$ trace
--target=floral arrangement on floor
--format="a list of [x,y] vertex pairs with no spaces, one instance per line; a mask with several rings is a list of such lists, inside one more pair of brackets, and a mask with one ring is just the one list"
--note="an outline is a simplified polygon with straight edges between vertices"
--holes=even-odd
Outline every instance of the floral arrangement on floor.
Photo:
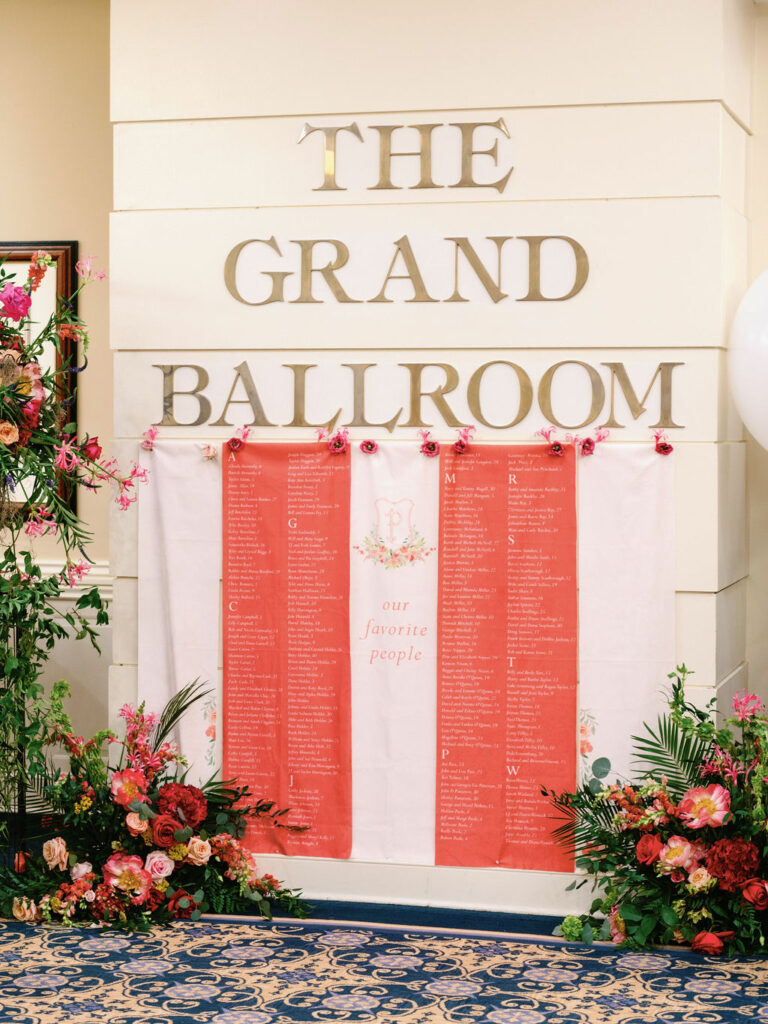
[[[703,954],[764,952],[768,931],[768,714],[757,696],[741,693],[733,699],[733,714],[718,727],[714,720],[714,701],[703,711],[685,700],[685,681],[690,674],[683,664],[670,677],[673,681],[668,713],[660,717],[655,729],[645,724],[645,735],[633,738],[639,778],[636,782],[605,784],[611,766],[605,757],[594,762],[592,777],[575,792],[545,792],[564,820],[554,831],[555,838],[576,856],[576,867],[593,878],[594,889],[602,890],[586,915],[567,917],[555,932],[572,941],[608,940],[632,949],[661,944],[684,944]],[[578,888],[589,882],[588,877],[567,887]]]
[[[195,682],[173,698],[159,716],[125,704],[119,713],[126,726],[122,741],[106,729],[87,741],[73,734],[63,706],[67,683],[55,685],[45,712],[52,725],[47,742],[62,744],[70,756],[69,772],[52,776],[45,793],[54,810],[54,833],[44,844],[41,858],[18,854],[14,869],[0,872],[0,914],[24,921],[58,922],[65,925],[99,922],[114,928],[144,931],[177,918],[199,918],[203,912],[260,914],[269,918],[274,904],[301,918],[309,912],[299,892],[284,888],[274,876],[259,873],[254,857],[241,843],[249,819],[266,818],[273,827],[300,830],[281,821],[285,813],[264,799],[250,805],[248,788],[214,779],[199,787],[185,782],[185,760],[168,737],[184,710],[208,693]],[[115,763],[109,768],[102,757],[105,743]]]
[[[75,268],[79,284],[72,295],[58,299],[53,314],[42,324],[35,323],[33,299],[45,276],[57,263],[47,251],[34,252],[20,284],[0,259],[0,528],[3,532],[3,547],[0,553],[0,807],[5,811],[16,803],[19,786],[28,786],[44,773],[43,739],[44,725],[38,700],[43,691],[37,680],[56,641],[64,637],[87,638],[97,647],[98,626],[107,623],[107,611],[97,588],[81,589],[91,565],[86,549],[90,534],[75,510],[73,498],[80,487],[93,492],[103,486],[113,486],[118,505],[125,510],[136,498],[137,486],[147,475],[135,462],[123,473],[115,460],[104,456],[98,437],[78,436],[74,415],[75,383],[87,366],[88,333],[75,309],[79,293],[91,282],[104,278],[103,272],[94,270],[90,258],[78,261]],[[30,544],[43,535],[54,538],[61,553],[61,565],[47,573],[35,562]],[[65,610],[59,600],[73,588],[80,590]]]

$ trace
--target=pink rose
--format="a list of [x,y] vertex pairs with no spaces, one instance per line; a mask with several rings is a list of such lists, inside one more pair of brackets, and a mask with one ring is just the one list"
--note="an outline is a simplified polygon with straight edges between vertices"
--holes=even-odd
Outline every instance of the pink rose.
[[63,838],[57,837],[47,841],[43,844],[43,856],[50,871],[56,868],[62,871],[66,870],[68,862],[68,854],[66,844]]
[[153,850],[147,855],[144,866],[144,870],[149,873],[153,881],[165,878],[171,875],[175,867],[174,861],[166,854],[159,850]]
[[145,832],[150,826],[148,819],[142,819],[137,812],[129,812],[126,816],[125,824],[132,836],[138,836]]
[[31,303],[31,298],[22,288],[9,282],[0,293],[0,306],[4,315],[14,320],[18,321],[27,316]]
[[194,836],[187,841],[188,852],[186,860],[190,863],[197,866],[202,866],[206,864],[210,858],[212,852],[210,843],[202,839],[198,836]]
[[70,875],[73,881],[76,881],[85,875],[91,873],[93,869],[91,863],[87,862],[78,862],[70,869]]

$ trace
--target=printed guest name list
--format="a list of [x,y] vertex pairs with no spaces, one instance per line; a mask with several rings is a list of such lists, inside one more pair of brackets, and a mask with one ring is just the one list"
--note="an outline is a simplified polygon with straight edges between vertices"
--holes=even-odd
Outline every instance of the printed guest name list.
[[279,807],[291,807],[290,822],[310,826],[306,832],[292,833],[279,829],[254,827],[248,839],[253,850],[348,858],[351,845],[350,676],[349,663],[349,458],[335,458],[324,448],[309,444],[279,445],[249,444],[234,453],[224,449],[223,476],[224,524],[223,588],[224,628],[224,774],[247,783],[255,797],[274,799]]
[[576,777],[577,625],[575,470],[573,449],[558,458],[540,446],[474,446],[467,455],[457,455],[445,447],[441,455],[441,508],[439,554],[436,864],[568,871],[573,864],[552,842],[548,802],[539,794],[542,785],[559,790],[574,788]]

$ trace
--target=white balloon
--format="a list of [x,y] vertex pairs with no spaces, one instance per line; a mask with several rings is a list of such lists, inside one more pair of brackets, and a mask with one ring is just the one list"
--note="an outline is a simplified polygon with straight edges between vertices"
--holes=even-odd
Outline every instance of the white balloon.
[[768,449],[768,270],[755,280],[746,293],[739,306],[731,329],[728,359],[730,386],[736,407],[745,425],[761,446]]

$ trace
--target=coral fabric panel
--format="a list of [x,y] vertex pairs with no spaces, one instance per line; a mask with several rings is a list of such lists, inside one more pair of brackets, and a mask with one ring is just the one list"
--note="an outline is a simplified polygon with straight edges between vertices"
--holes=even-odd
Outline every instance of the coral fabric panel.
[[279,807],[291,807],[290,821],[310,827],[298,833],[254,823],[246,840],[253,850],[347,859],[351,848],[350,658],[349,653],[349,509],[350,461],[314,444],[247,444],[235,453],[223,448],[223,531],[224,777],[247,783],[255,797],[274,799]]

